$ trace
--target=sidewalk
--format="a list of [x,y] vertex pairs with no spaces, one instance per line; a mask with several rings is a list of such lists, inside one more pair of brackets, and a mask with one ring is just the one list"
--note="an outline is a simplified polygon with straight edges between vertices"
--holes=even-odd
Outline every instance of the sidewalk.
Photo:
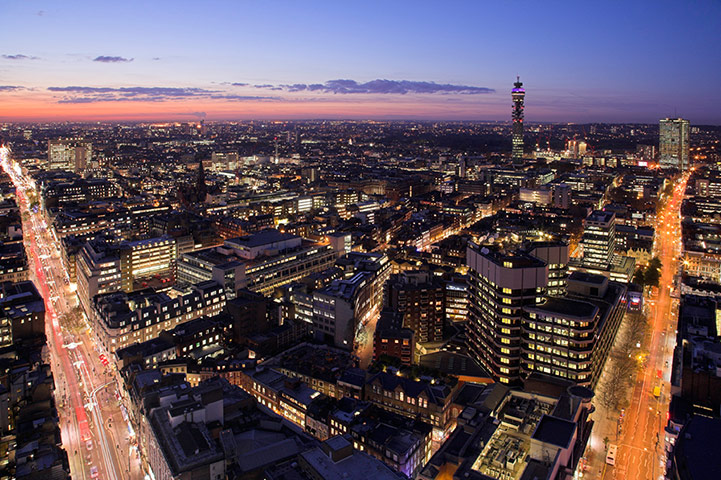
[[[605,408],[599,398],[594,398],[593,404],[595,409],[589,418],[595,422],[584,455],[586,462],[586,470],[581,478],[595,480],[608,476],[606,469],[606,446],[603,439],[608,438],[608,444],[617,444],[621,437],[618,430],[618,422],[621,410]],[[595,390],[599,392],[607,380],[606,372],[610,371],[615,360],[610,354],[618,347],[629,326],[627,313],[622,320],[610,351],[609,356],[602,370],[601,376]],[[634,384],[628,387],[627,397],[632,397],[634,389]]]

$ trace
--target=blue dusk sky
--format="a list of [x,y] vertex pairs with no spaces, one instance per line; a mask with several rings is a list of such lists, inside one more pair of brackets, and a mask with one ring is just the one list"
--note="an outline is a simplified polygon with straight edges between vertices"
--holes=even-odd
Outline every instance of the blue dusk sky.
[[526,120],[533,122],[656,122],[660,118],[677,114],[696,124],[721,124],[721,1],[434,1],[121,1],[52,1],[3,1],[0,10],[0,121],[51,120],[193,120],[328,118],[373,119],[510,120],[510,90],[517,74],[526,88]]

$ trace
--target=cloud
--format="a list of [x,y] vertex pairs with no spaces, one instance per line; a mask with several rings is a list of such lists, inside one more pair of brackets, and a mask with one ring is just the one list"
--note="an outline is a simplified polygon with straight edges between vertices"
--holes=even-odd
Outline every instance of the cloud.
[[289,92],[300,92],[304,91],[340,94],[395,94],[399,95],[412,94],[458,94],[471,95],[493,93],[494,89],[484,87],[447,84],[439,84],[434,82],[422,81],[396,80],[378,79],[363,83],[348,79],[327,80],[324,84],[305,84],[299,83],[293,84],[271,85],[267,84],[259,85],[252,85],[256,88],[275,90],[281,90]]
[[93,59],[94,62],[111,63],[116,63],[131,62],[135,59],[131,58],[130,59],[118,56],[99,56]]
[[280,100],[276,97],[260,96],[248,96],[228,94],[221,91],[198,88],[158,87],[99,87],[77,86],[67,86],[65,87],[47,87],[48,91],[66,95],[59,99],[57,103],[73,103],[78,104],[104,102],[160,102],[172,100],[180,100],[198,98],[215,100],[246,101]]
[[16,86],[4,85],[0,85],[0,92],[6,92],[19,90],[23,88],[24,87]]
[[4,54],[0,56],[4,59],[13,60],[33,60],[38,59],[38,57],[25,55],[23,54],[16,54],[12,55]]
[[38,10],[36,14],[37,16],[41,16],[41,17],[45,15],[47,13],[43,10]]
[[111,93],[129,97],[136,96],[149,96],[156,95],[182,97],[197,96],[197,95],[215,93],[215,91],[198,88],[157,87],[98,87],[76,86],[68,86],[66,87],[48,87],[48,90],[54,92],[66,92],[88,94],[104,94]]
[[224,94],[219,95],[212,95],[208,97],[211,99],[219,99],[239,101],[267,100],[281,100],[281,97],[263,96],[255,96]]
[[247,86],[250,84],[246,83],[234,82],[236,83],[231,83],[232,86]]

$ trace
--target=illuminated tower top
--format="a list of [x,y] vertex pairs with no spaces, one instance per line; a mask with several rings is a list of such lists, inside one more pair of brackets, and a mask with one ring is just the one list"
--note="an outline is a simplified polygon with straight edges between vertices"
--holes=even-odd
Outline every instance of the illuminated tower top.
[[524,130],[523,126],[524,116],[524,106],[525,90],[521,81],[519,76],[514,84],[514,88],[512,90],[512,98],[513,102],[512,111],[512,155],[513,159],[521,159],[523,155],[523,134]]
[[519,93],[523,95],[521,95],[522,98],[525,94],[525,90],[522,88],[523,84],[520,80],[520,76],[517,76],[517,80],[514,84],[514,88],[515,87],[512,91],[513,94]]

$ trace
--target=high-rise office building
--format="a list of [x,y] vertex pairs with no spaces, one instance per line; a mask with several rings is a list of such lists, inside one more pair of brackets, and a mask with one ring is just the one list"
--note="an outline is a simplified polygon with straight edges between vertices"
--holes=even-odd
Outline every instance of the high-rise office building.
[[564,295],[566,291],[568,271],[569,255],[569,248],[568,243],[561,241],[551,241],[547,242],[532,242],[525,246],[525,251],[532,256],[545,262],[548,266],[548,276],[547,295],[556,296]]
[[539,373],[565,379],[593,388],[597,382],[626,307],[626,287],[601,275],[575,271],[566,279],[564,262],[568,261],[568,246],[562,242],[554,243],[547,242],[528,245],[525,251],[505,252],[471,244],[467,250],[467,262],[469,269],[469,317],[467,333],[469,350],[498,382],[516,386],[531,374]]
[[626,288],[623,284],[608,280],[606,276],[575,272],[568,278],[567,295],[562,297],[550,297],[540,304],[524,307],[521,341],[521,375],[526,377],[534,372],[570,380],[576,383],[592,388],[596,386],[615,338],[626,308]]
[[608,268],[612,261],[615,248],[615,213],[599,210],[595,210],[586,219],[584,223],[584,230],[581,242],[583,249],[583,264],[591,267],[604,268]]
[[666,118],[659,121],[659,163],[661,168],[674,168],[684,171],[689,168],[689,121],[681,118],[673,119]]
[[469,268],[469,317],[467,334],[469,350],[495,379],[505,384],[516,384],[520,383],[521,335],[523,306],[534,306],[543,300],[548,283],[549,271],[548,266],[544,261],[522,252],[509,254],[495,249],[469,244],[467,251],[467,264]]
[[522,88],[523,84],[520,81],[520,77],[517,77],[517,82],[515,82],[512,91],[513,106],[512,109],[512,155],[513,159],[520,159],[523,155],[523,140],[524,128],[523,124],[524,120],[524,107],[525,89]]
[[636,260],[632,257],[622,255],[615,253],[616,247],[616,219],[615,212],[608,210],[595,210],[584,220],[584,229],[581,241],[583,256],[570,259],[568,270],[572,272],[577,271],[603,275],[614,281],[625,283],[630,282],[636,269]]
[[62,170],[80,173],[90,166],[92,155],[92,144],[76,137],[66,139],[48,140],[48,170]]

